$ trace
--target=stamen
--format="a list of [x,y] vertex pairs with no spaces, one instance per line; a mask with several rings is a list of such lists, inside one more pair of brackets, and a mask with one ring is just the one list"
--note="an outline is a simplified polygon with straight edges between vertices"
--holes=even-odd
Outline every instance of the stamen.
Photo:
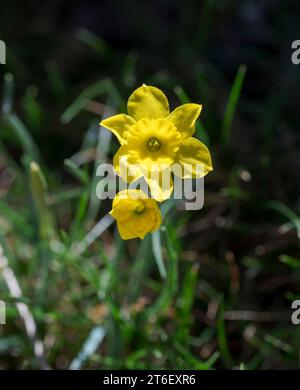
[[148,147],[151,152],[155,152],[159,150],[160,150],[161,146],[160,142],[155,138],[151,138],[148,142]]

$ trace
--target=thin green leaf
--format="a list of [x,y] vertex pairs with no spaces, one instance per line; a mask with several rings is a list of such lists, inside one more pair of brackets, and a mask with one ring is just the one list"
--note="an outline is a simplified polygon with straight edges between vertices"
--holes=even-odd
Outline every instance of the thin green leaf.
[[229,145],[230,136],[234,115],[236,108],[240,95],[246,72],[246,66],[242,64],[239,68],[231,89],[223,120],[223,123],[221,135],[222,141],[225,145]]
[[162,279],[165,279],[167,275],[165,266],[164,264],[162,251],[161,240],[160,232],[159,230],[151,234],[152,238],[152,246],[154,255],[159,272]]

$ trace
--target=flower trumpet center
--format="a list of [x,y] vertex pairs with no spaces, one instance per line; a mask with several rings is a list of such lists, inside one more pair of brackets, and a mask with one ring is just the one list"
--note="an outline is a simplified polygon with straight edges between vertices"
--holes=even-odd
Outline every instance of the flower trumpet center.
[[135,211],[136,214],[142,214],[145,210],[145,206],[144,204],[140,204],[136,206]]
[[173,163],[175,155],[178,150],[181,140],[180,134],[172,123],[166,119],[145,119],[140,120],[128,130],[126,148],[128,152],[128,163],[139,165],[144,169],[148,171],[152,170],[154,165],[160,166],[169,166]]
[[161,146],[160,142],[155,138],[150,138],[147,145],[149,150],[152,152],[156,152],[160,150]]

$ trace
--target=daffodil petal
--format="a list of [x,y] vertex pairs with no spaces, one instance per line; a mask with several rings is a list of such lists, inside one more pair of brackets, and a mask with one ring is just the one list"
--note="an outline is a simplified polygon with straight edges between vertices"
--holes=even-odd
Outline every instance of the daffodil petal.
[[123,114],[119,114],[114,116],[113,116],[103,120],[100,123],[100,125],[105,127],[110,130],[113,134],[115,134],[121,144],[122,145],[126,143],[127,133],[131,126],[133,126],[136,122],[133,118],[127,115]]
[[168,170],[165,180],[163,180],[163,172],[159,172],[159,180],[157,177],[149,175],[149,172],[145,177],[145,179],[150,189],[151,193],[151,195],[156,201],[161,202],[165,201],[165,200],[169,199],[173,191],[173,181],[171,176],[171,172]]
[[136,233],[131,230],[127,223],[117,221],[117,224],[120,235],[123,240],[125,240],[132,239],[137,237]]
[[135,203],[133,199],[130,203],[130,200],[128,200],[125,205],[125,203],[120,201],[118,202],[115,198],[113,208],[110,212],[110,215],[116,219],[117,219],[118,217],[119,221],[123,222],[130,218],[134,209]]
[[145,235],[149,233],[151,226],[149,226],[149,221],[147,217],[149,213],[149,209],[143,216],[139,216],[133,217],[129,220],[127,221],[127,225],[130,231],[133,231],[135,234],[135,236],[141,239],[144,239]]
[[128,149],[126,145],[122,145],[119,149],[118,151],[115,155],[113,159],[113,164],[115,169],[117,173],[125,182],[130,183],[135,181],[144,175],[142,173],[141,171],[137,165],[129,164],[127,160],[128,158]]
[[148,200],[149,198],[146,193],[145,194],[142,190],[130,189],[124,189],[116,194],[116,195],[113,202],[115,204],[119,203],[120,200],[126,199],[134,201],[138,199]]
[[157,88],[152,86],[148,86],[144,84],[133,92],[129,98],[127,104],[128,114],[133,117],[137,121],[144,118],[152,119],[156,119],[166,117],[169,113],[169,106],[167,98],[161,90]]
[[208,149],[202,142],[195,138],[191,137],[182,143],[176,156],[175,163],[179,163],[181,165],[182,171],[178,173],[175,169],[173,170],[174,174],[183,178],[199,178],[204,176],[208,173],[213,170],[212,165],[211,157],[210,153]]
[[178,107],[168,115],[167,119],[173,123],[177,130],[181,135],[182,139],[186,139],[190,137],[194,134],[195,130],[195,123],[201,112],[202,106],[197,104],[189,103]]
[[152,206],[154,210],[151,210],[154,218],[154,222],[153,227],[151,231],[152,232],[156,232],[154,231],[158,230],[162,223],[162,217],[158,206],[156,202],[155,204],[152,204]]

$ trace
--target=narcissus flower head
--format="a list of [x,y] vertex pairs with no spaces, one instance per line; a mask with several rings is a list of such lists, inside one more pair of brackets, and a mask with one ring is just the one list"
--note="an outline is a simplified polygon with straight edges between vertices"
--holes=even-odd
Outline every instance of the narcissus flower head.
[[[132,182],[144,176],[150,188],[152,197],[159,201],[169,198],[173,190],[173,182],[171,177],[167,187],[163,186],[161,173],[167,171],[171,172],[173,163],[183,166],[183,170],[173,170],[174,174],[184,178],[191,178],[202,177],[212,170],[212,166],[210,154],[206,146],[197,139],[192,137],[195,131],[195,123],[202,109],[201,105],[190,103],[182,105],[170,113],[168,101],[163,92],[157,88],[152,86],[142,85],[131,94],[127,105],[128,115],[119,114],[103,120],[100,124],[113,132],[117,137],[121,146],[114,158],[114,166],[118,174],[127,181]],[[150,175],[154,171],[158,172],[157,179],[153,180]],[[197,169],[198,165],[202,165],[202,171]],[[188,164],[189,169],[185,169]]]
[[172,123],[165,119],[141,119],[133,125],[128,133],[127,140],[127,144],[128,152],[127,159],[129,163],[139,165],[145,172],[150,172],[154,164],[158,165],[160,167],[170,167],[174,161],[175,156],[179,148],[181,138],[180,134]]
[[116,219],[120,235],[124,240],[136,238],[144,239],[145,235],[156,230],[160,227],[162,220],[160,211],[156,201],[154,199],[150,199],[142,190],[123,190],[117,194],[113,201],[113,206],[110,214]]

